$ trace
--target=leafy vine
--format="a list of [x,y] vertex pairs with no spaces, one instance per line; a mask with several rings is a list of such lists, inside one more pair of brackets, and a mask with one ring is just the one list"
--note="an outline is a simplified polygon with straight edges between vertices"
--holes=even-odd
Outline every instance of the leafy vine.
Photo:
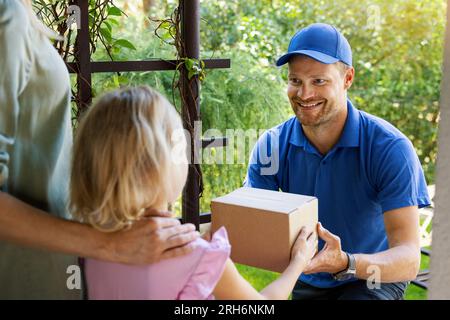
[[[119,52],[123,48],[136,49],[131,42],[125,39],[117,39],[113,36],[114,26],[118,26],[119,22],[115,19],[126,14],[114,4],[114,0],[89,0],[89,31],[90,55],[94,54],[100,46],[104,48],[108,57],[113,62],[115,53]],[[77,47],[75,43],[77,33],[77,29],[68,24],[70,13],[68,10],[69,6],[76,4],[78,2],[71,0],[35,0],[33,4],[36,13],[43,23],[60,35],[64,37],[64,41],[54,40],[53,45],[66,63],[73,62],[77,63]],[[74,105],[72,109],[74,123],[76,124],[80,113],[78,107],[80,104],[79,90],[76,85],[72,92]]]
[[[192,90],[192,88],[198,88],[197,78],[200,82],[205,80],[206,75],[205,70],[205,65],[202,60],[187,57],[185,48],[181,33],[181,12],[180,5],[174,9],[170,17],[163,19],[150,19],[158,24],[154,31],[155,36],[165,43],[175,47],[176,51],[176,59],[178,62],[176,68],[179,72],[174,73],[174,77],[172,83],[172,99],[174,104],[176,103],[175,96],[175,91],[178,91],[181,101],[181,114],[185,127],[189,132],[191,137],[195,137],[194,127],[192,125],[192,121],[188,107],[188,101],[198,101],[199,97],[198,94],[199,90]],[[203,181],[202,172],[199,164],[195,163],[195,148],[194,139],[191,139],[191,162],[199,179],[200,198],[203,192]],[[189,90],[185,91],[182,82],[188,80],[188,86]]]

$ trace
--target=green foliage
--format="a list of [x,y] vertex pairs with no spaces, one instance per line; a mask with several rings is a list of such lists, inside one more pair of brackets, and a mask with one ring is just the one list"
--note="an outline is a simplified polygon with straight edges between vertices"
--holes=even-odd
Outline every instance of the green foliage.
[[[220,70],[210,71],[207,78],[202,87],[201,96],[202,123],[204,132],[211,128],[218,130],[224,136],[228,136],[229,142],[235,146],[230,148],[211,150],[207,149],[203,150],[204,161],[202,168],[204,175],[205,188],[201,203],[201,209],[205,212],[209,211],[210,199],[221,195],[241,186],[245,177],[248,159],[251,151],[256,140],[256,136],[246,138],[245,153],[238,153],[237,139],[239,135],[238,129],[244,131],[251,129],[259,133],[280,123],[290,117],[290,107],[285,96],[285,84],[280,75],[274,68],[267,68],[263,69],[256,63],[251,55],[233,50],[230,54],[232,65],[231,70]],[[219,160],[208,163],[208,153],[217,153],[211,158]],[[233,159],[233,164],[226,164],[226,157]],[[227,129],[236,130],[227,135]],[[218,153],[223,153],[223,157],[217,156]],[[223,164],[217,164],[221,159]]]
[[[204,72],[200,98],[203,131],[207,136],[207,130],[213,128],[224,137],[229,129],[266,129],[276,125],[292,116],[286,96],[286,68],[276,69],[273,62],[286,50],[290,39],[297,30],[313,22],[325,22],[335,25],[348,39],[352,47],[356,77],[348,96],[358,108],[383,118],[395,125],[413,142],[425,171],[428,184],[433,184],[435,171],[437,127],[439,120],[439,100],[446,4],[444,0],[399,0],[394,2],[386,0],[359,1],[353,0],[326,1],[321,0],[217,0],[201,2],[201,59],[218,57],[231,59],[231,69],[206,71],[198,60],[185,61],[192,76],[198,72]],[[110,8],[107,12],[109,16],[99,31],[116,60],[161,59],[175,59],[175,48],[163,42],[171,39],[171,28],[169,24],[162,27],[159,40],[154,34],[156,23],[144,24],[141,17],[130,13],[125,20],[122,10]],[[242,185],[246,173],[247,161],[254,142],[247,138],[245,155],[237,154],[236,147],[226,149],[216,148],[203,150],[204,193],[201,202],[201,212],[208,212],[211,199],[229,192]],[[179,99],[172,89],[174,71],[93,75],[94,89],[98,93],[124,85],[147,84],[163,93],[179,108]],[[252,268],[239,266],[241,272],[260,290],[277,275]],[[177,0],[165,0],[153,7],[153,16],[159,18],[167,17],[177,4]],[[407,298],[425,299],[423,290],[410,286]],[[99,48],[92,57],[97,61],[109,59],[107,49]],[[235,164],[218,164],[211,160],[224,159],[231,152]],[[117,7],[122,9],[124,2],[117,1]],[[227,136],[232,139],[236,137],[236,132]],[[424,259],[424,267],[429,262]]]
[[129,41],[125,39],[119,39],[114,41],[114,45],[117,46],[126,48],[134,50],[136,50],[136,47]]
[[[312,1],[243,1],[203,1],[201,9],[201,27],[202,59],[213,57],[231,58],[231,70],[204,70],[207,77],[202,86],[200,101],[204,132],[211,128],[217,128],[225,137],[227,129],[267,129],[287,119],[292,114],[285,94],[286,68],[277,69],[273,66],[275,59],[285,51],[292,35],[300,28],[314,22],[325,22],[333,24],[345,34],[352,46],[356,73],[355,82],[349,92],[349,97],[358,108],[383,118],[392,123],[412,140],[422,164],[429,184],[434,183],[434,173],[436,154],[437,125],[439,120],[439,96],[445,16],[445,1],[424,1],[402,0],[394,3],[386,0],[366,1],[342,0],[334,2],[316,0]],[[246,172],[246,163],[252,147],[247,141],[245,161],[240,161],[243,155],[235,155],[235,164],[203,164],[205,188],[201,204],[202,211],[209,211],[210,199],[241,186]],[[148,35],[144,39],[141,32],[135,31],[143,26],[137,16],[128,16],[125,23],[120,19],[119,37],[137,45],[133,55],[131,50],[121,55],[119,59],[174,59],[175,49],[152,35],[156,24],[150,24],[143,32]],[[150,84],[167,95],[179,107],[179,101],[172,91],[173,72],[116,74],[95,75],[97,92],[128,84]],[[155,14],[162,18],[173,11],[176,1],[168,1],[155,10]],[[204,151],[205,159],[216,158],[222,151],[225,158],[228,151],[216,149]],[[102,58],[102,54],[97,54],[98,60]],[[199,62],[192,61],[192,67]]]
[[207,22],[202,28],[202,40],[205,52],[214,52],[218,55],[226,54],[231,49],[236,49],[251,55],[256,63],[263,69],[274,63],[275,59],[286,50],[290,39],[297,30],[313,22],[323,22],[333,24],[346,35],[353,49],[353,57],[356,74],[355,82],[348,95],[358,108],[381,117],[394,124],[413,142],[422,164],[429,184],[434,183],[434,171],[436,156],[437,125],[439,118],[439,96],[441,72],[443,39],[445,22],[445,0],[427,0],[423,1],[403,0],[394,2],[385,0],[367,1],[342,0],[338,1],[313,0],[287,1],[260,1],[216,1],[204,4],[202,8],[202,16]]
[[[204,132],[211,128],[217,128],[224,137],[227,129],[268,129],[292,116],[285,94],[286,70],[273,67],[276,58],[286,50],[290,39],[297,30],[313,22],[326,22],[334,25],[345,34],[352,46],[356,73],[355,81],[348,95],[358,108],[383,118],[394,124],[412,140],[423,166],[429,184],[434,183],[437,125],[439,121],[439,96],[445,16],[445,0],[401,0],[394,2],[386,0],[361,1],[351,0],[330,1],[316,0],[258,0],[241,1],[235,0],[202,1],[201,14],[201,29],[202,59],[214,57],[231,58],[231,70],[205,70],[206,80],[202,83],[201,98],[201,108]],[[201,212],[209,211],[209,200],[241,186],[246,173],[247,160],[253,144],[247,141],[244,161],[234,153],[235,164],[202,164],[205,188],[201,202]],[[145,38],[135,31],[137,23],[136,17],[129,17],[120,37],[136,43],[136,52],[126,52],[128,59],[150,59],[155,58],[174,59],[175,50],[152,37],[153,24],[147,29]],[[122,84],[149,84],[165,94],[179,106],[178,98],[172,94],[173,72],[122,74],[124,82],[112,81],[110,75],[98,75],[96,85],[102,90]],[[238,266],[239,270],[256,288],[261,289],[275,278],[276,274],[244,266]],[[172,11],[177,1],[169,0],[154,8],[156,17],[165,17]],[[423,299],[427,296],[423,290],[410,285],[407,292],[407,299]],[[203,161],[220,158],[220,148],[203,151]],[[166,29],[166,40],[170,38],[170,30]],[[426,257],[423,261],[423,267],[428,266]]]
[[204,80],[206,75],[205,70],[205,65],[203,61],[198,59],[188,58],[181,58],[182,63],[181,61],[177,66],[177,70],[179,70],[183,63],[188,72],[188,79],[190,79],[194,76],[198,76],[198,80],[202,81]]
[[[115,60],[115,55],[119,54],[123,48],[136,50],[135,46],[127,39],[120,39],[115,37],[116,28],[119,24],[117,19],[124,16],[124,12],[114,3],[114,0],[89,0],[89,22],[91,53],[95,53],[100,46],[107,54],[109,59]],[[36,0],[33,4],[35,11],[45,24],[64,37],[66,41],[56,41],[54,44],[65,61],[74,61],[74,44],[76,32],[76,28],[71,29],[67,23],[69,16],[67,9],[69,5],[69,1],[65,0]]]

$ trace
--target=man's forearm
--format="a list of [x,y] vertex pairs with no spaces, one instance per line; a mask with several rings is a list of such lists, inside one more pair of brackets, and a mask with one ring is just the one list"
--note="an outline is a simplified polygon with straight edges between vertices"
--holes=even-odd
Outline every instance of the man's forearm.
[[19,200],[8,194],[0,192],[0,238],[7,241],[21,245],[28,246],[80,256],[103,258],[106,253],[105,247],[106,239],[103,234],[88,226],[83,224],[54,217]]
[[375,254],[355,254],[356,264],[356,277],[360,279],[368,279],[368,278],[380,280],[380,282],[390,282],[409,281],[414,279],[418,272],[420,265],[420,249],[418,249],[412,245],[400,245]]

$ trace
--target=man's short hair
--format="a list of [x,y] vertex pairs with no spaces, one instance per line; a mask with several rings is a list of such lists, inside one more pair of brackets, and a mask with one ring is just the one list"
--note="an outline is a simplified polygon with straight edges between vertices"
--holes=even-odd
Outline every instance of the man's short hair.
[[342,76],[345,76],[347,70],[348,70],[352,67],[340,61],[339,61],[337,62],[336,63],[336,64]]

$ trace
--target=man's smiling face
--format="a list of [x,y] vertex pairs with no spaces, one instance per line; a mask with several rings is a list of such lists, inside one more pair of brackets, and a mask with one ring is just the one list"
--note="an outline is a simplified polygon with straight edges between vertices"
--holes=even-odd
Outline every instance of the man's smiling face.
[[346,69],[338,63],[332,64],[324,64],[301,54],[293,57],[289,62],[288,85],[287,93],[293,110],[298,120],[305,126],[317,127],[327,123],[334,119],[342,112],[346,112],[346,93],[353,80],[354,72],[352,67]]

